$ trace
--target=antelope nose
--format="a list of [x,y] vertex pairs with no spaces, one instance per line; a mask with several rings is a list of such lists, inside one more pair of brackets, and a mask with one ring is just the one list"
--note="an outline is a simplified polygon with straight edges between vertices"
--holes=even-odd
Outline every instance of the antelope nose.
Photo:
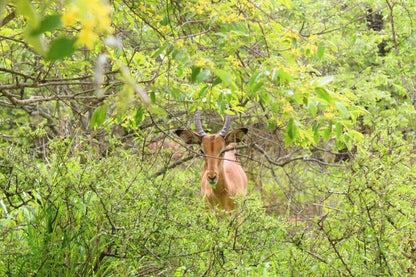
[[208,174],[207,177],[209,182],[211,183],[215,183],[217,178],[217,175],[214,173],[210,174]]

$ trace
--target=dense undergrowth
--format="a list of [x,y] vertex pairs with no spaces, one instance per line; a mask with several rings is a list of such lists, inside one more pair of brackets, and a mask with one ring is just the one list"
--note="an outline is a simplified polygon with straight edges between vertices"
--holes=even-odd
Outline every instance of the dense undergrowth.
[[[0,274],[14,276],[104,275],[117,276],[142,275],[246,275],[250,276],[299,275],[398,275],[414,272],[414,208],[416,171],[414,164],[413,133],[404,134],[394,125],[401,125],[403,121],[375,118],[377,126],[388,124],[392,127],[376,130],[364,140],[351,161],[340,163],[335,167],[312,166],[303,162],[295,163],[275,171],[280,175],[279,182],[283,188],[300,187],[298,191],[292,192],[290,202],[275,184],[274,198],[266,197],[272,193],[266,183],[261,191],[255,180],[250,180],[249,194],[234,212],[210,211],[199,195],[199,162],[190,167],[178,167],[157,178],[148,177],[158,169],[115,144],[104,157],[92,155],[91,149],[70,139],[50,141],[48,150],[30,149],[1,142],[0,175],[3,193],[0,226],[1,249]],[[284,176],[289,169],[304,173],[292,184]],[[310,213],[302,214],[301,207],[319,206]],[[298,209],[299,217],[292,211]]]
[[[415,1],[373,0],[328,1],[294,0],[175,1],[89,0],[63,1],[0,0],[0,276],[398,276],[416,274],[415,214],[416,194],[415,142],[416,70]],[[248,194],[233,212],[210,210],[200,195],[200,169],[202,165],[199,149],[177,144],[176,158],[165,145],[177,140],[172,131],[178,128],[194,130],[194,113],[200,109],[204,130],[212,133],[221,129],[226,113],[232,116],[231,128],[247,128],[249,132],[240,148],[240,161],[249,178]],[[186,163],[175,160],[186,157]]]

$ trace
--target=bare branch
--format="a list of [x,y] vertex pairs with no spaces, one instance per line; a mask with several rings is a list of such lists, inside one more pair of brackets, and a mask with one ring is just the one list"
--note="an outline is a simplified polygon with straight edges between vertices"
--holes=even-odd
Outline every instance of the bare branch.
[[294,161],[299,160],[315,162],[324,165],[328,166],[341,167],[345,167],[344,165],[340,164],[329,163],[313,158],[305,156],[300,156],[292,158],[290,158],[290,155],[285,155],[287,156],[280,157],[276,160],[271,157],[266,151],[257,144],[253,144],[252,147],[261,153],[265,156],[268,162],[274,165],[282,167]]
[[198,155],[194,154],[192,155],[191,155],[175,162],[166,167],[163,168],[158,171],[151,176],[151,178],[155,178],[163,174],[169,170],[176,167],[181,164],[190,160],[196,157]]
[[14,10],[6,16],[1,22],[0,24],[0,28],[4,26],[11,21],[16,17],[16,14]]
[[9,99],[11,103],[15,105],[16,106],[23,106],[32,104],[40,102],[52,101],[54,100],[75,99],[95,99],[100,100],[106,98],[106,96],[78,96],[78,94],[70,95],[57,95],[48,97],[32,96],[30,98],[22,100],[18,99],[16,95],[9,93],[5,90],[1,90],[0,93]]

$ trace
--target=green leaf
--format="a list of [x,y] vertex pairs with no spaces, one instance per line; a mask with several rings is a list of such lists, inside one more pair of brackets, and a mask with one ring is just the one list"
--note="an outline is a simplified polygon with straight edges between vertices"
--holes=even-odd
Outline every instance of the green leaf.
[[262,74],[262,72],[256,72],[258,73],[254,73],[250,78],[248,81],[248,87],[250,87],[250,88],[257,83],[257,81]]
[[319,87],[317,87],[316,86],[315,91],[317,94],[317,96],[329,104],[332,102],[332,98],[330,94],[329,95],[328,91],[323,88]]
[[285,139],[285,143],[287,146],[291,144],[293,142],[296,137],[298,133],[298,125],[296,124],[300,123],[292,118],[288,121],[287,127]]
[[196,67],[194,66],[192,67],[191,80],[194,84],[195,83],[197,79],[198,74],[200,73],[201,69],[200,67]]
[[347,108],[341,103],[340,102],[336,102],[335,104],[338,109],[343,115],[346,118],[350,117],[349,116],[349,112]]
[[231,87],[231,89],[237,89],[237,87],[233,80],[232,74],[231,73],[224,70],[218,69],[217,70],[216,68],[215,73],[221,80],[224,84]]
[[274,102],[275,103],[272,103],[270,107],[272,112],[277,113],[279,111],[280,107],[280,105],[278,103]]
[[208,86],[204,86],[199,92],[199,97],[202,98],[200,97],[205,97],[208,91]]
[[250,88],[252,92],[256,92],[263,86],[264,82],[260,81],[261,82],[258,82],[252,86]]
[[144,111],[143,107],[139,107],[136,111],[134,118],[134,122],[136,127],[140,126],[140,125],[142,122],[144,118]]
[[8,1],[4,0],[0,0],[0,20],[3,20],[3,17],[6,10],[6,2]]
[[61,37],[56,39],[50,44],[50,48],[46,54],[46,60],[50,61],[54,61],[72,55],[75,50],[75,46],[74,46],[77,39],[78,38],[71,38]]
[[339,139],[342,135],[342,126],[338,121],[335,125],[335,134],[337,139]]
[[358,142],[361,142],[363,140],[364,136],[363,134],[357,131],[353,130],[349,130],[349,131],[351,138],[355,139],[357,143]]
[[291,9],[292,5],[292,1],[290,0],[280,0],[280,1],[287,9]]
[[260,92],[258,94],[260,102],[265,103],[269,103],[270,99],[270,94],[265,90],[260,90]]
[[90,126],[91,128],[95,128],[100,126],[105,122],[107,114],[107,105],[103,105],[103,106],[97,108],[94,112],[91,118],[90,122]]
[[220,114],[223,115],[226,109],[226,103],[225,101],[221,101],[220,103],[219,101],[219,107],[220,105],[219,110]]
[[29,0],[15,0],[15,6],[17,15],[25,17],[27,21],[26,27],[24,31],[24,39],[38,54],[45,55],[46,49],[46,44],[44,38],[40,36],[32,36],[31,34],[32,30],[37,28],[40,23],[40,19],[38,14],[31,4]]
[[322,59],[324,55],[325,49],[325,44],[324,42],[320,42],[318,45],[317,53],[317,57],[320,59]]
[[221,77],[220,79],[219,77],[215,79],[212,85],[212,87],[213,87],[221,83],[222,82]]
[[316,116],[318,109],[314,102],[315,101],[311,101],[308,105],[308,110],[311,116]]
[[332,122],[329,122],[328,128],[324,131],[323,136],[324,141],[327,142],[329,139],[332,132]]
[[31,36],[29,32],[31,31],[27,29],[24,33],[24,37],[27,43],[39,54],[45,56],[47,52],[46,42],[44,37],[39,35],[40,36]]
[[149,108],[148,107],[149,112],[153,113],[152,114],[164,116],[168,115],[168,113],[162,108],[154,105]]
[[174,59],[174,60],[182,62],[182,60],[184,57],[184,53],[181,51],[177,49],[174,49],[171,54]]
[[[163,52],[169,47],[171,46],[169,44],[165,44],[167,45],[162,45],[164,46],[160,47],[154,51],[154,52],[151,56],[152,58],[159,57],[159,55]],[[175,54],[173,52],[172,54],[173,58],[175,58]]]
[[156,96],[154,91],[151,91],[150,94],[151,102],[154,103],[156,102]]
[[298,128],[296,124],[295,125],[295,121],[292,117],[288,122],[287,127],[287,133],[288,137],[292,140],[296,137]]
[[170,17],[166,16],[161,20],[163,21],[160,21],[160,24],[163,26],[167,26],[169,23],[169,18]]
[[279,69],[277,72],[278,79],[277,77],[276,81],[278,85],[279,84],[289,83],[291,80],[292,79],[289,73],[288,73],[282,69]]
[[33,29],[30,33],[30,35],[34,36],[39,35],[46,32],[55,30],[56,29],[62,26],[61,19],[61,15],[59,14],[54,14],[56,15],[51,15],[44,17],[37,28]]
[[211,74],[211,71],[209,70],[202,70],[197,76],[196,81],[199,82],[203,82],[207,80],[207,78],[208,80]]
[[272,120],[268,122],[267,130],[272,130],[276,129],[276,122],[273,120]]
[[312,129],[314,133],[313,138],[315,143],[317,144],[319,143],[320,135],[319,133],[320,127],[319,123],[315,123]]
[[332,82],[334,80],[334,76],[330,75],[329,75],[318,79],[317,82],[320,86],[324,86],[325,85]]
[[16,10],[17,14],[26,18],[27,18],[28,22],[28,27],[31,28],[36,28],[39,24],[39,16],[36,11],[28,0],[17,0],[15,3]]

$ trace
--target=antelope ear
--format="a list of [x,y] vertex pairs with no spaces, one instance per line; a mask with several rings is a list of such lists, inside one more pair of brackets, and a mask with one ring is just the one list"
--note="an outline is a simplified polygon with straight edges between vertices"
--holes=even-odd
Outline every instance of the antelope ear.
[[247,128],[240,128],[238,129],[232,130],[227,133],[225,137],[226,146],[227,144],[234,142],[239,142],[242,140],[243,136],[247,134],[248,130]]
[[202,138],[200,135],[192,131],[188,130],[180,129],[178,129],[173,132],[187,144],[201,144]]

